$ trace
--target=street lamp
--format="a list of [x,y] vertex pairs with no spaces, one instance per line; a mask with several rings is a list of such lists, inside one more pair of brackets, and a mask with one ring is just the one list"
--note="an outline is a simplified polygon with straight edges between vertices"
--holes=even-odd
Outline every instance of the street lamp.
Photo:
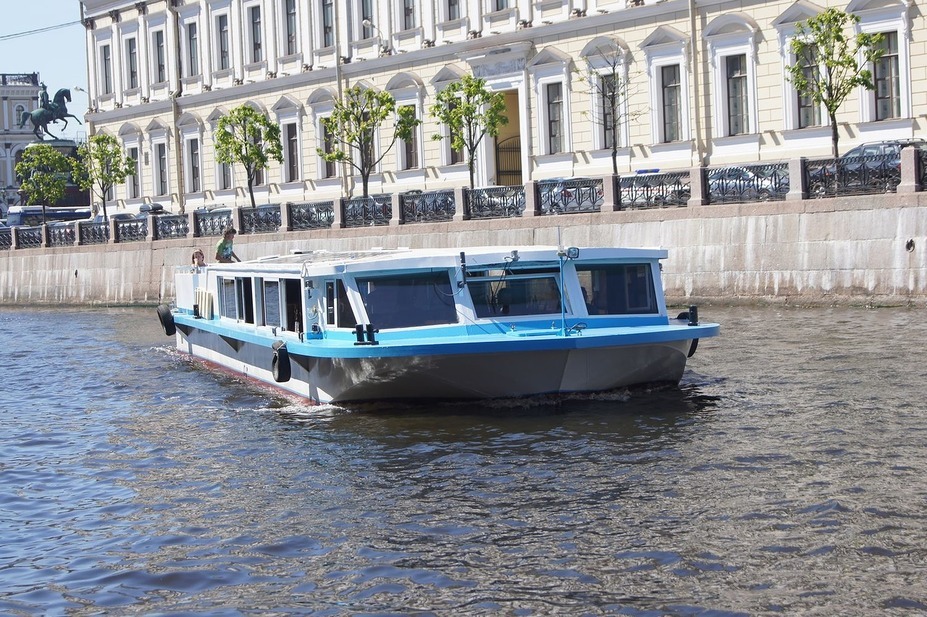
[[382,56],[389,55],[390,51],[390,45],[385,40],[385,38],[379,28],[369,19],[365,18],[362,22],[362,25],[375,31],[380,41],[380,55]]

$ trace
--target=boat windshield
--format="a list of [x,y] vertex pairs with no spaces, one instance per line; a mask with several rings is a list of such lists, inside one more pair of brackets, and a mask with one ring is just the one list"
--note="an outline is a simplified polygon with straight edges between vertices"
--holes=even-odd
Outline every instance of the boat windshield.
[[371,324],[377,328],[384,329],[457,323],[454,293],[451,288],[449,274],[444,271],[399,275],[358,278],[356,282]]
[[484,318],[496,316],[525,316],[561,313],[560,295],[556,272],[552,271],[527,274],[512,274],[500,271],[496,272],[490,271],[477,276],[469,277],[468,284],[477,317]]
[[577,274],[586,297],[587,308],[590,315],[612,315],[654,313],[659,312],[656,299],[650,264],[612,264],[610,265],[576,266]]

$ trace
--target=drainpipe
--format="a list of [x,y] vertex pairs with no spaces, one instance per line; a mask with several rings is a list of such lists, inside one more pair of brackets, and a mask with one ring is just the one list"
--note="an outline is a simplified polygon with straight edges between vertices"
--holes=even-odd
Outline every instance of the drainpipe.
[[705,149],[702,132],[700,101],[701,94],[699,76],[700,66],[698,60],[698,39],[696,35],[697,19],[696,0],[689,0],[688,7],[690,22],[690,58],[693,83],[694,119],[695,126],[696,166],[705,167]]
[[[86,64],[85,68],[86,80],[88,90],[84,92],[88,98],[87,105],[88,108],[84,115],[84,121],[87,128],[87,133],[88,139],[93,136],[95,131],[93,121],[87,117],[91,114],[90,110],[94,107],[90,92],[95,91],[91,87],[91,76],[90,65],[93,60],[91,45],[87,44],[87,40],[85,37],[85,44],[88,48],[87,51],[89,60]],[[82,2],[80,4],[80,14],[81,24],[85,24],[86,20],[85,8]]]
[[178,186],[177,191],[180,215],[185,213],[185,199],[183,159],[182,160],[183,147],[178,122],[180,114],[180,108],[177,100],[182,94],[181,76],[182,72],[182,48],[180,34],[180,18],[176,8],[177,0],[169,0],[167,8],[173,18],[173,27],[176,55],[176,66],[173,87],[170,93],[172,113],[172,135],[174,139],[174,152],[175,168]]

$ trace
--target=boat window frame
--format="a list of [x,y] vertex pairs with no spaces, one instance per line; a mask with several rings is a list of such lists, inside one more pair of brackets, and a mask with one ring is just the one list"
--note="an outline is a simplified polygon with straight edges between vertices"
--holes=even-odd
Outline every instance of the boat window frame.
[[[662,314],[664,307],[659,294],[655,271],[659,271],[658,264],[651,261],[626,261],[621,262],[587,262],[575,264],[576,277],[581,289],[585,289],[588,295],[585,302],[589,316],[629,316],[644,315],[649,316]],[[624,270],[623,288],[617,288],[613,291],[602,294],[601,280],[598,288],[594,280],[584,281],[583,274],[593,270],[601,271],[619,268]],[[626,275],[631,268],[643,268],[643,272],[637,275],[632,282]],[[608,305],[622,302],[625,310],[616,310],[617,306]],[[646,298],[646,303],[634,303],[634,298]],[[642,283],[644,287],[630,288],[633,282]]]
[[[458,288],[452,271],[445,268],[433,268],[404,272],[367,272],[353,276],[353,284],[368,323],[379,329],[385,330],[435,326],[453,326],[461,323],[457,300]],[[388,300],[378,307],[376,302],[371,303],[371,296],[375,300],[378,295],[377,285],[380,285],[380,298],[385,296]],[[448,300],[437,302],[442,296],[429,295],[429,286],[432,293],[441,294]],[[435,285],[446,285],[446,290],[436,289]],[[368,289],[371,284],[375,285],[373,289]]]
[[[535,318],[542,316],[560,315],[562,311],[572,315],[573,311],[569,296],[561,285],[559,266],[544,265],[519,267],[514,268],[507,264],[480,266],[467,276],[467,284],[475,317],[480,319],[505,318]],[[516,286],[506,285],[511,281],[548,281],[552,284],[549,288],[550,297],[540,298],[534,295],[544,290],[530,289],[538,285],[525,285],[516,291]],[[482,301],[481,294],[474,293],[481,285],[489,283],[490,299],[488,303]],[[524,300],[516,303],[499,300],[500,295],[524,296]],[[514,291],[509,294],[503,294],[508,288]],[[555,302],[556,306],[550,305],[549,302]]]

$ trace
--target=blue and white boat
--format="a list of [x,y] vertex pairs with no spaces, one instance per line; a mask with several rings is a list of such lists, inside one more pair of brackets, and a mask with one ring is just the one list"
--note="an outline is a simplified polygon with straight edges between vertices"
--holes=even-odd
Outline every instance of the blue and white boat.
[[161,323],[180,351],[320,404],[397,400],[487,399],[549,394],[604,391],[637,384],[678,383],[699,340],[719,334],[719,324],[699,323],[695,306],[675,319],[667,314],[659,264],[668,254],[662,249],[526,247],[406,249],[341,252],[310,251],[240,263],[178,268],[175,275],[176,304],[157,307]]

